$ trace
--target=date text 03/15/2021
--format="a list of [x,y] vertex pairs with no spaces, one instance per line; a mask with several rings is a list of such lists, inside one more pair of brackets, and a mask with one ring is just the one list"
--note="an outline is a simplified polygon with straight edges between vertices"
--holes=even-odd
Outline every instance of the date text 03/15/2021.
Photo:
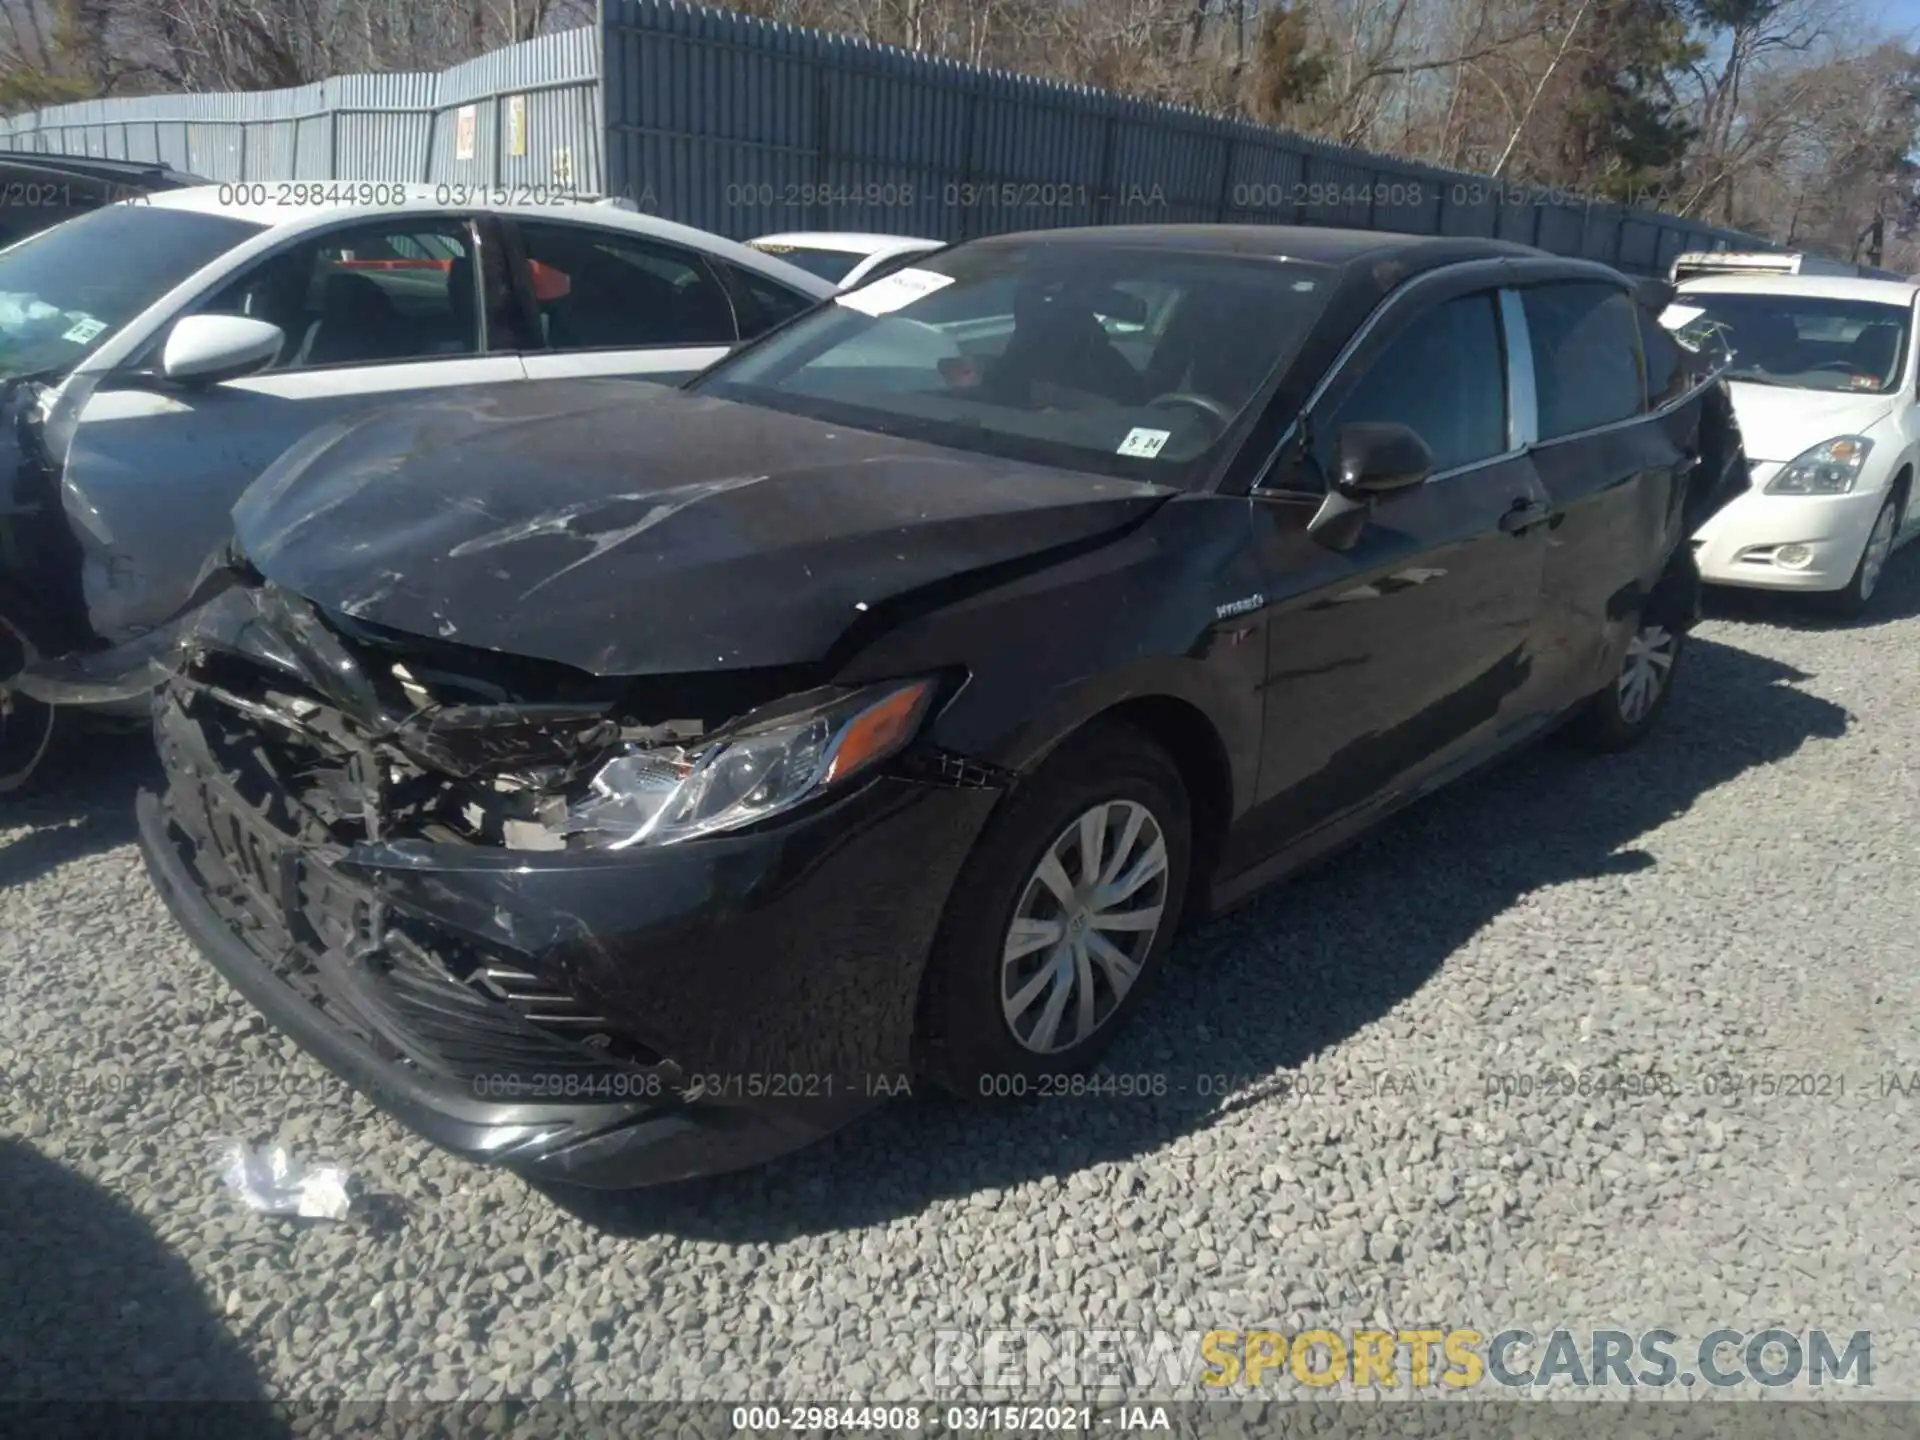
[[1172,1430],[1167,1406],[1150,1404],[1083,1405],[955,1404],[944,1405],[747,1405],[733,1407],[729,1420],[734,1433],[765,1434],[859,1431],[914,1433],[925,1430],[968,1433],[979,1432],[1096,1433],[1101,1431]]

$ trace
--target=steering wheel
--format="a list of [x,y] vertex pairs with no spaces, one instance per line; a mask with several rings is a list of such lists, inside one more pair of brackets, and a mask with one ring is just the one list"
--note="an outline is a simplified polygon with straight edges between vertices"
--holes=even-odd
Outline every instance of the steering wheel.
[[1222,431],[1231,426],[1235,415],[1224,404],[1210,397],[1190,392],[1170,392],[1154,398],[1147,403],[1149,408],[1165,405],[1183,405],[1199,411],[1214,421]]

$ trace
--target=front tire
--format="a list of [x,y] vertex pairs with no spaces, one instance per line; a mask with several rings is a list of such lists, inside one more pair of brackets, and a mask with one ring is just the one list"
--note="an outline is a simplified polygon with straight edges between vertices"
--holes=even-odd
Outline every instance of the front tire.
[[1893,549],[1900,522],[1901,503],[1897,494],[1889,494],[1878,514],[1864,546],[1859,562],[1845,587],[1820,597],[1824,610],[1837,618],[1852,619],[1863,614],[1877,591]]
[[1685,635],[1643,614],[1638,620],[1614,679],[1588,701],[1570,729],[1571,736],[1587,748],[1602,753],[1617,753],[1637,745],[1651,731],[1668,702],[1685,641]]
[[954,887],[923,992],[919,1043],[923,1068],[936,1085],[963,1099],[1007,1099],[1035,1093],[1048,1079],[1089,1069],[1150,992],[1178,923],[1191,863],[1191,806],[1178,769],[1163,749],[1133,727],[1114,722],[1072,739],[1017,790],[983,833]]
[[65,730],[65,722],[56,709],[10,690],[5,681],[39,658],[39,652],[24,622],[0,612],[0,726],[0,797],[23,794],[46,777],[56,753],[58,740]]

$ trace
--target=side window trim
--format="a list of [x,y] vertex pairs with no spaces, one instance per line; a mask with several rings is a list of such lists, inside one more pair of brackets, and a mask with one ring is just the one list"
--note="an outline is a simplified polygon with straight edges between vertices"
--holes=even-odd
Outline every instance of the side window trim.
[[1516,455],[1529,449],[1539,441],[1539,406],[1531,333],[1518,289],[1504,286],[1497,292],[1507,373],[1509,455]]
[[726,294],[734,313],[736,343],[746,334],[748,317],[757,328],[761,319],[760,308],[752,294],[741,268],[735,263],[723,262],[708,267],[713,271]]
[[[686,253],[697,268],[722,295],[727,305],[733,333],[725,342],[730,345],[739,343],[743,333],[741,309],[721,270],[712,257],[703,252],[687,251]],[[704,348],[700,347],[679,346],[661,348]]]

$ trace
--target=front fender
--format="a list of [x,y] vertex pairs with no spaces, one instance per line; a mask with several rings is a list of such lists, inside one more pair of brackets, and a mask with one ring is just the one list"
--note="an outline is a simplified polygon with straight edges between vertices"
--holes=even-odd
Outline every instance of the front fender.
[[1113,543],[916,618],[872,642],[837,673],[840,683],[857,683],[948,668],[964,669],[970,678],[931,726],[934,744],[995,767],[1025,773],[1090,720],[1121,705],[1140,700],[1170,701],[1191,708],[1212,728],[1228,762],[1234,813],[1243,812],[1256,792],[1266,677],[1265,617],[1245,605],[1263,589],[1244,498],[1192,495],[1169,502],[1144,526]]

